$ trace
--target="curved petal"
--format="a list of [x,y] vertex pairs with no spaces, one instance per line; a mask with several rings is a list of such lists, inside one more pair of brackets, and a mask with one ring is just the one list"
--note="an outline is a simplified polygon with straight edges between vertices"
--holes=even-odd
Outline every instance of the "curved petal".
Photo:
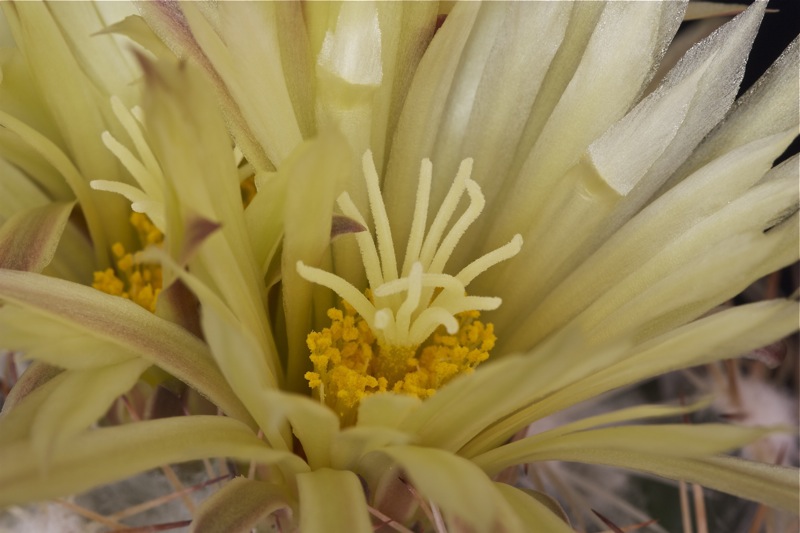
[[182,328],[157,317],[132,302],[83,286],[31,273],[0,270],[0,298],[26,308],[42,317],[74,330],[76,336],[87,336],[128,350],[150,361],[183,381],[211,400],[231,416],[252,423],[252,419],[213,363],[207,346]]
[[621,451],[638,451],[656,456],[669,457],[701,457],[736,449],[770,433],[771,429],[743,427],[721,424],[662,424],[658,425],[629,425],[579,431],[564,434],[560,429],[543,433],[512,442],[472,458],[475,463],[490,475],[495,475],[508,466],[539,461],[558,460],[561,453],[569,455],[578,461],[582,450],[587,452],[587,456],[591,456],[594,450],[603,449]]
[[241,477],[237,477],[228,482],[224,486],[205,501],[196,511],[192,520],[191,531],[197,533],[246,533],[251,531],[260,521],[276,511],[291,506],[291,500],[285,488],[279,485],[246,479]]
[[0,228],[0,268],[37,272],[41,272],[52,260],[68,218],[75,204],[71,203],[55,203],[19,213],[8,220]]
[[108,483],[160,465],[212,457],[227,457],[266,464],[283,464],[296,472],[308,471],[308,467],[300,458],[288,452],[272,450],[256,437],[248,427],[236,420],[219,416],[192,416],[154,420],[88,431],[77,436],[53,451],[48,468],[43,472],[36,453],[27,441],[18,441],[0,450],[0,505],[9,505],[73,494],[104,483]]
[[522,526],[506,501],[498,492],[490,479],[473,463],[454,454],[438,449],[413,446],[391,446],[375,452],[387,455],[396,461],[402,466],[415,488],[426,498],[442,510],[448,524],[465,523],[477,531],[489,531],[499,528],[504,531],[523,531]]
[[[113,365],[83,370],[68,370],[61,382],[49,395],[46,401],[38,408],[31,429],[31,444],[43,464],[47,464],[55,450],[64,445],[75,435],[87,428],[105,414],[116,399],[133,387],[142,373],[150,366],[150,362],[138,358]],[[90,396],[84,393],[89,389],[93,392]]]
[[[798,303],[793,301],[774,300],[729,309],[681,327],[627,351],[627,355],[594,370],[578,379],[543,394],[536,401],[506,417],[485,430],[462,448],[459,453],[471,457],[500,445],[520,429],[543,417],[614,389],[672,371],[731,357],[768,344],[797,330]],[[571,365],[562,357],[557,360],[562,367],[582,367],[587,364],[578,352],[568,351],[564,353],[576,353],[577,361]]]
[[356,533],[370,533],[374,530],[371,525],[363,488],[355,473],[324,468],[307,473],[297,474],[300,509],[300,530],[309,532],[324,531],[346,531]]
[[[645,472],[668,478],[695,483],[791,512],[797,513],[798,472],[796,468],[777,466],[725,456],[709,457],[683,457],[671,455],[662,455],[642,451],[642,447],[632,443],[618,442],[611,447],[589,439],[581,444],[582,449],[566,447],[564,440],[550,450],[537,454],[535,460],[558,460],[584,462],[613,466]],[[640,435],[656,436],[651,426],[644,428]],[[698,428],[703,426],[683,426]]]
[[546,533],[572,533],[575,531],[548,507],[536,498],[530,495],[525,491],[504,483],[495,483],[496,488],[525,524],[536,524],[537,532]]

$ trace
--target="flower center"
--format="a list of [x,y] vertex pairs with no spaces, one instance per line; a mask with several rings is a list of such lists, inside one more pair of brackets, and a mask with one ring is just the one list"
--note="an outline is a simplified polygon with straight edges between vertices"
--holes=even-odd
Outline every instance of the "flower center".
[[[363,294],[349,282],[331,273],[298,262],[297,271],[305,279],[331,289],[343,299],[343,310],[332,308],[327,312],[332,324],[321,332],[311,332],[307,339],[314,371],[306,373],[306,378],[321,400],[333,408],[346,424],[354,422],[358,403],[365,395],[390,391],[426,398],[455,376],[470,372],[481,362],[487,359],[495,341],[493,326],[479,321],[479,311],[494,310],[501,304],[500,298],[467,295],[466,286],[488,268],[517,254],[522,246],[522,236],[516,235],[505,245],[475,260],[455,275],[445,274],[443,270],[458,241],[483,210],[485,202],[479,185],[471,179],[472,159],[463,160],[452,185],[429,228],[427,222],[433,164],[427,159],[422,161],[412,224],[402,269],[398,269],[390,227],[371,152],[367,151],[362,160],[370,207],[375,228],[375,240],[369,230],[356,234],[370,288]],[[367,227],[365,219],[345,191],[336,201],[344,215]],[[446,231],[464,193],[470,197],[467,209]]]
[[[135,260],[134,254],[127,251],[121,243],[117,242],[112,247],[112,252],[116,259],[116,269],[109,268],[104,271],[94,271],[93,287],[103,292],[129,299],[151,312],[155,311],[158,296],[162,288],[162,273],[160,265],[141,263]],[[141,213],[132,212],[130,220],[138,235],[141,248],[151,245],[159,245],[163,240],[163,235],[152,223],[147,216]]]

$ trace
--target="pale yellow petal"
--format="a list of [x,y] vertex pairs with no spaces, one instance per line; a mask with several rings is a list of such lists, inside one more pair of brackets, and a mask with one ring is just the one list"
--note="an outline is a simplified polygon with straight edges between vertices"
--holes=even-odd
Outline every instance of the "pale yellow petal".
[[[14,386],[5,398],[0,415],[5,415],[19,403],[35,391],[47,383],[62,372],[63,369],[41,362],[33,361],[18,379]],[[27,417],[31,419],[34,417]]]
[[523,490],[504,483],[495,483],[496,488],[526,525],[536,524],[537,531],[543,533],[573,533],[573,529],[550,509],[538,500]]
[[261,401],[266,405],[271,424],[279,424],[288,421],[291,425],[292,431],[304,449],[309,464],[313,469],[327,467],[331,464],[332,443],[339,430],[339,422],[332,410],[306,396],[285,393],[278,391],[262,391],[260,395]]
[[490,479],[473,463],[454,454],[433,448],[425,448],[413,446],[391,446],[376,452],[387,455],[397,461],[402,467],[419,493],[440,509],[449,526],[453,527],[462,521],[477,531],[490,531],[496,528],[506,531],[524,531],[506,500],[500,495]]
[[299,127],[284,79],[279,47],[276,5],[264,2],[248,3],[222,3],[214,5],[220,26],[218,33],[206,18],[210,13],[204,14],[190,1],[181,6],[193,35],[230,93],[253,135],[273,165],[279,165],[302,139]]
[[3,223],[0,227],[0,267],[9,269],[41,272],[52,260],[68,218],[74,206],[74,202],[68,203],[55,203],[19,213]]
[[111,482],[165,464],[176,463],[212,457],[227,457],[270,465],[281,464],[295,472],[307,471],[307,465],[298,457],[288,452],[269,449],[245,424],[227,417],[199,416],[177,417],[142,422],[84,432],[54,451],[46,473],[42,472],[39,461],[29,442],[19,441],[0,449],[0,464],[5,465],[0,472],[0,505],[4,506],[70,495],[98,485]]
[[[49,366],[43,367],[41,362],[39,369],[50,370],[42,376],[42,380],[37,383],[31,383],[23,378],[19,381],[29,389],[9,397],[4,405],[0,419],[0,446],[4,447],[14,442],[21,441],[29,445],[29,439],[32,426],[35,420],[37,411],[46,401],[52,392],[58,388],[65,378],[63,370]],[[7,401],[12,400],[13,404]],[[34,384],[35,388],[31,389]]]
[[723,122],[708,135],[665,186],[670,187],[708,162],[756,139],[764,138],[787,129],[797,130],[800,119],[800,100],[797,96],[797,85],[796,66],[800,60],[800,38],[796,38],[761,78],[740,98],[736,101],[733,108]]
[[[793,131],[787,131],[748,144],[723,156],[701,169],[647,207],[614,234],[598,251],[575,267],[574,271],[551,291],[524,320],[511,338],[501,338],[500,342],[511,349],[531,345],[574,317],[593,301],[632,274],[665,246],[678,239],[694,225],[713,215],[743,193],[760,179],[794,136]],[[510,315],[502,307],[496,314],[504,319]]]
[[276,484],[251,480],[241,477],[236,477],[228,482],[204,502],[193,515],[191,531],[198,533],[246,533],[251,531],[260,521],[276,511],[290,506],[292,501],[286,489]]
[[63,368],[72,369],[90,369],[124,362],[134,358],[137,353],[123,346],[116,346],[71,325],[46,317],[28,308],[5,304],[0,310],[0,330],[5,348],[21,352],[29,359],[40,361]]
[[192,223],[198,217],[221,225],[197,249],[190,265],[192,272],[221,299],[258,344],[275,376],[279,375],[280,364],[274,351],[274,344],[266,310],[266,289],[250,245],[232,147],[210,85],[196,67],[189,64],[157,63],[141,58],[145,76],[147,97],[143,107],[151,147],[168,182],[165,188],[165,207],[171,257],[178,260]]
[[322,531],[346,531],[354,533],[369,533],[373,531],[370,521],[363,489],[358,477],[353,472],[333,470],[325,468],[311,472],[299,474],[297,478],[300,508],[300,531],[307,533]]
[[508,466],[538,461],[559,460],[575,460],[592,463],[594,454],[607,450],[620,453],[637,452],[658,457],[699,458],[739,448],[773,431],[769,429],[743,427],[721,424],[661,424],[657,425],[631,425],[587,430],[561,435],[555,432],[551,438],[549,432],[515,441],[472,458],[475,463],[490,475],[495,475]]
[[[46,401],[39,406],[31,427],[31,444],[43,464],[48,464],[55,450],[83,431],[105,414],[117,398],[132,388],[141,374],[152,364],[148,361],[136,358],[117,364],[83,370],[68,370],[59,384],[49,395]],[[88,389],[92,391],[91,395],[85,394]]]
[[299,260],[311,266],[319,266],[328,260],[334,200],[339,194],[350,171],[351,158],[345,140],[338,134],[331,132],[301,146],[286,163],[287,180],[290,185],[288,189],[284,214],[284,235],[282,259],[283,304],[286,317],[289,348],[287,370],[287,382],[289,389],[299,392],[308,390],[303,375],[310,367],[309,354],[305,339],[314,326],[314,321],[321,323],[328,308],[334,304],[329,291],[318,291],[315,297],[312,284],[301,277],[296,270],[296,265]]
[[[180,327],[161,319],[130,301],[103,293],[91,288],[31,273],[0,270],[0,299],[28,309],[39,316],[36,321],[58,322],[62,326],[72,330],[76,338],[86,336],[97,341],[110,343],[122,350],[129,350],[159,366],[185,382],[217,404],[230,416],[252,423],[252,419],[226,382],[213,361],[206,345]],[[104,352],[89,351],[85,356],[102,357]]]
[[[627,357],[622,357],[546,395],[530,405],[499,421],[461,449],[460,453],[468,457],[500,445],[517,431],[536,420],[608,391],[672,371],[731,357],[766,345],[796,331],[799,308],[796,301],[775,300],[738,307],[715,314],[671,331],[629,351]],[[567,368],[588,365],[578,351],[576,364],[566,365]],[[564,361],[563,356],[553,360]],[[561,353],[576,353],[568,350]]]
[[338,469],[347,470],[356,469],[361,458],[372,451],[388,446],[414,443],[415,438],[412,434],[385,427],[367,427],[358,426],[347,428],[336,435],[335,439],[331,443],[331,466]]

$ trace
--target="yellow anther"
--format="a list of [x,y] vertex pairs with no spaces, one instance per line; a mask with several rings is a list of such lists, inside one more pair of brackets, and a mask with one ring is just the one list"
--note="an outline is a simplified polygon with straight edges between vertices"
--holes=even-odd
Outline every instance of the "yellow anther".
[[[415,208],[403,263],[398,262],[389,219],[380,189],[380,180],[371,154],[368,150],[361,159],[374,229],[355,234],[369,287],[364,293],[340,276],[297,262],[298,273],[307,280],[331,289],[343,299],[343,309],[329,309],[330,327],[308,335],[308,343],[315,371],[307,375],[310,387],[316,391],[320,399],[337,411],[344,426],[355,422],[357,404],[364,396],[386,391],[426,398],[456,376],[472,372],[476,366],[487,359],[495,341],[493,326],[478,321],[479,311],[495,310],[502,303],[497,297],[468,296],[466,288],[475,277],[495,265],[516,255],[522,247],[522,237],[516,234],[508,243],[474,260],[454,275],[445,273],[445,267],[458,242],[483,209],[485,201],[479,185],[471,179],[472,159],[463,160],[449,190],[429,224],[428,215],[432,182],[432,163],[426,159],[421,164]],[[341,212],[366,228],[367,221],[346,191],[336,200]],[[469,201],[466,209],[456,221],[450,223],[466,193]]]
[[[120,243],[113,243],[111,251],[116,259],[116,270],[109,268],[104,271],[95,272],[92,286],[96,289],[109,294],[129,299],[149,311],[154,312],[156,307],[157,299],[162,287],[162,278],[161,267],[157,265],[140,263],[136,261],[135,255],[126,251],[124,245]],[[163,235],[144,214],[133,212],[130,218],[130,222],[136,231],[139,238],[141,248],[151,245],[160,245],[163,241]]]
[[117,242],[112,245],[112,252],[116,258],[120,259],[121,258],[125,255],[125,249],[123,245],[122,244]]
[[311,332],[306,338],[314,371],[305,373],[305,378],[324,402],[337,412],[345,426],[355,422],[357,405],[365,396],[387,391],[414,396],[423,399],[431,397],[442,386],[459,375],[471,373],[476,366],[487,359],[495,341],[492,324],[484,324],[478,320],[480,313],[475,310],[457,314],[458,331],[451,336],[442,325],[425,343],[417,347],[385,346],[377,339],[361,316],[344,301],[343,310],[335,308],[327,310],[332,324],[320,332]]

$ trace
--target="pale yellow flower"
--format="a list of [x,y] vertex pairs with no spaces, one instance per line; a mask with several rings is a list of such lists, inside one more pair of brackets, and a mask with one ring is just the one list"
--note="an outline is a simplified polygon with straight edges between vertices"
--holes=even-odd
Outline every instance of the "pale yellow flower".
[[[501,472],[520,464],[556,460],[605,464],[698,483],[794,512],[798,471],[721,455],[776,429],[728,425],[632,424],[636,420],[681,415],[700,408],[644,405],[592,416],[520,440],[512,437],[529,424],[574,404],[663,373],[738,355],[796,331],[798,306],[795,300],[766,301],[699,318],[761,276],[798,260],[797,155],[773,170],[772,163],[798,133],[796,86],[797,40],[757,86],[734,103],[743,65],[766,6],[758,2],[687,53],[651,94],[643,95],[687,8],[680,2],[600,2],[457,3],[438,30],[436,3],[153,3],[108,29],[140,43],[135,61],[144,78],[140,88],[112,69],[132,59],[97,53],[81,14],[65,5],[4,4],[23,63],[38,82],[39,99],[20,108],[53,113],[43,122],[0,104],[0,122],[24,142],[3,145],[14,154],[38,153],[51,165],[43,175],[59,186],[47,198],[79,201],[100,268],[129,230],[113,202],[124,196],[164,234],[164,244],[140,257],[162,263],[166,288],[153,312],[81,284],[38,274],[54,256],[69,211],[64,206],[12,217],[1,230],[0,333],[4,345],[44,364],[20,380],[0,421],[0,505],[67,495],[163,464],[220,456],[259,464],[250,477],[233,479],[197,511],[194,528],[248,529],[280,508],[279,525],[304,531],[370,531],[381,522],[438,531],[571,531],[541,496],[499,481]],[[212,401],[226,416],[194,415],[87,430],[154,363]],[[339,377],[326,377],[368,355],[382,362]],[[259,192],[243,207],[240,184],[252,180]],[[23,171],[19,187],[40,174],[6,157]],[[69,79],[68,90],[55,96],[59,76]],[[333,361],[351,347],[357,357]]]

